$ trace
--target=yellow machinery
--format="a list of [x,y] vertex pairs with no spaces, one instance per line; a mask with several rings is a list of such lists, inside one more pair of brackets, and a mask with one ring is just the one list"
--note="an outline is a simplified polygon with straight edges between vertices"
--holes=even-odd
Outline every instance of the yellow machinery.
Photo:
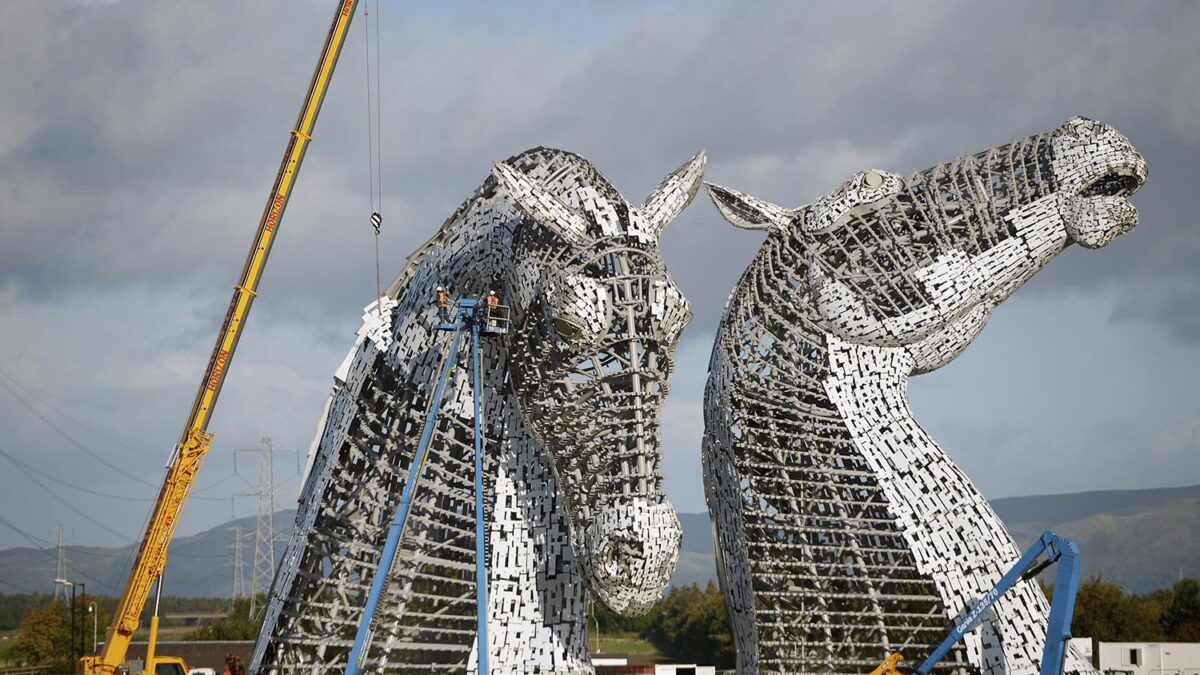
[[898,666],[903,660],[902,654],[897,652],[891,654],[882,661],[869,675],[906,675],[899,671]]
[[[84,675],[113,675],[125,668],[125,657],[152,585],[158,583],[157,593],[161,595],[161,578],[166,562],[167,550],[184,504],[193,486],[212,439],[207,427],[241,335],[276,234],[311,137],[317,117],[359,0],[339,0],[337,10],[274,184],[260,220],[253,246],[249,253],[181,437],[173,452],[165,478],[102,649],[98,655],[81,658],[77,670]],[[145,672],[155,675],[186,675],[188,669],[180,658],[155,655],[158,620],[158,602],[156,598],[145,662]]]

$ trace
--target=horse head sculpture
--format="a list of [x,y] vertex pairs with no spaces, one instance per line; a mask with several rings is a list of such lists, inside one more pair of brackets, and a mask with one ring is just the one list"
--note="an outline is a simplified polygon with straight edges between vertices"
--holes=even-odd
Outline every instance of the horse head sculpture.
[[[769,231],[767,240],[732,294],[714,348],[706,394],[704,451],[706,494],[716,526],[719,574],[732,613],[740,672],[859,672],[880,662],[889,646],[906,645],[906,653],[933,646],[946,623],[989,589],[1019,554],[1000,521],[977,490],[912,417],[906,390],[907,377],[936,369],[954,359],[981,331],[993,309],[1071,244],[1099,248],[1136,225],[1137,215],[1127,198],[1146,181],[1146,164],[1123,135],[1103,123],[1076,117],[1057,129],[904,176],[877,170],[861,171],[836,190],[801,208],[787,208],[714,184],[709,194],[724,217],[738,227]],[[1035,672],[1046,621],[1046,601],[1035,585],[1026,581],[997,604],[982,633],[968,635],[962,657],[987,674]],[[1088,672],[1091,666],[1075,654],[1068,669]]]
[[363,607],[366,574],[375,569],[406,468],[411,461],[424,412],[430,408],[434,377],[449,342],[433,306],[436,288],[455,300],[496,293],[507,310],[507,332],[485,337],[480,348],[486,560],[476,560],[473,491],[473,391],[465,368],[458,368],[449,382],[394,564],[376,611],[373,637],[363,656],[371,668],[438,668],[470,673],[477,666],[475,565],[486,565],[489,663],[495,672],[591,673],[586,641],[587,591],[618,613],[645,612],[668,583],[678,556],[681,526],[661,486],[659,427],[675,345],[691,312],[667,271],[658,248],[661,231],[691,201],[699,187],[705,160],[699,153],[666,178],[640,205],[627,202],[585,159],[564,151],[536,147],[501,163],[408,262],[380,300],[368,307],[358,339],[340,370],[315,443],[295,528],[274,586],[253,666],[254,670],[340,672]]
[[909,349],[923,373],[947,363],[978,334],[991,311],[1072,242],[1089,249],[1102,247],[1137,224],[1137,213],[1127,198],[1146,181],[1146,163],[1122,134],[1105,124],[1077,116],[1053,132],[955,160],[905,177],[879,170],[861,171],[832,193],[798,209],[788,209],[715,185],[709,191],[722,214],[736,226],[779,232],[802,259],[821,327],[849,342]]
[[690,307],[666,269],[658,244],[660,232],[691,200],[699,186],[705,158],[699,153],[673,173],[640,205],[630,204],[597,173],[540,177],[534,162],[524,159],[496,165],[494,173],[499,185],[523,214],[541,225],[541,230],[514,239],[512,257],[537,263],[515,268],[504,284],[513,294],[514,331],[511,343],[513,384],[529,430],[551,458],[570,517],[574,548],[593,594],[619,613],[643,613],[658,597],[674,570],[681,535],[678,519],[661,489],[659,427],[676,342],[691,316]]

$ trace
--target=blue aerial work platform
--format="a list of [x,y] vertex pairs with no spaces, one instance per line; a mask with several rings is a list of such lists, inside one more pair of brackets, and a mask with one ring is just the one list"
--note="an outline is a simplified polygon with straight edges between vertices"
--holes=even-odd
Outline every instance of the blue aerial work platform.
[[[1051,564],[1058,563],[1039,675],[1062,675],[1066,649],[1071,635],[1070,629],[1080,577],[1079,551],[1075,542],[1057,535],[1052,531],[1046,531],[1023,555],[990,591],[974,604],[969,612],[956,622],[950,632],[938,646],[913,673],[927,675],[965,634],[974,629],[977,622],[992,605],[1019,581],[1031,579]],[[903,658],[900,653],[892,653],[869,675],[904,675],[897,668]]]
[[482,448],[480,412],[481,378],[480,372],[479,341],[482,336],[508,333],[508,308],[498,305],[489,309],[484,301],[460,298],[450,321],[437,322],[435,329],[453,332],[453,338],[440,366],[431,402],[416,450],[413,456],[380,559],[374,575],[345,670],[345,675],[358,675],[363,670],[373,634],[373,624],[379,601],[396,560],[413,496],[418,486],[423,462],[427,454],[441,406],[444,390],[452,365],[457,359],[463,333],[470,332],[473,400],[474,432],[476,580],[477,616],[478,674],[488,674],[486,620],[487,598],[486,580]]

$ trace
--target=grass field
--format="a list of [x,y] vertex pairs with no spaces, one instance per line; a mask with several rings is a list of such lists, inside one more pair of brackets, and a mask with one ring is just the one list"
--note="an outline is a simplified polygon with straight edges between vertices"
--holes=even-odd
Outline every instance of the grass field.
[[623,634],[601,635],[599,642],[599,649],[597,649],[597,641],[594,634],[589,639],[588,647],[592,652],[617,653],[635,655],[662,656],[654,646],[636,634]]

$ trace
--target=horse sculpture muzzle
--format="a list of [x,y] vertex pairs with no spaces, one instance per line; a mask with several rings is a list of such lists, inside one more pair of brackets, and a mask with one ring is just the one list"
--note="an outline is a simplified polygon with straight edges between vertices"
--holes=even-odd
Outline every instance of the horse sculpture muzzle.
[[1137,212],[1127,198],[1144,184],[1148,176],[1146,163],[1127,138],[1110,125],[1077,116],[1060,127],[1053,140],[1054,157],[1052,163],[1056,179],[1060,181],[1058,207],[1070,240],[1090,249],[1105,246],[1118,236],[1132,229],[1137,223]]
[[674,509],[668,501],[653,503],[641,497],[636,497],[628,501],[602,509],[584,535],[583,561],[590,587],[605,605],[622,614],[642,614],[658,599],[674,572],[681,540],[681,527]]

